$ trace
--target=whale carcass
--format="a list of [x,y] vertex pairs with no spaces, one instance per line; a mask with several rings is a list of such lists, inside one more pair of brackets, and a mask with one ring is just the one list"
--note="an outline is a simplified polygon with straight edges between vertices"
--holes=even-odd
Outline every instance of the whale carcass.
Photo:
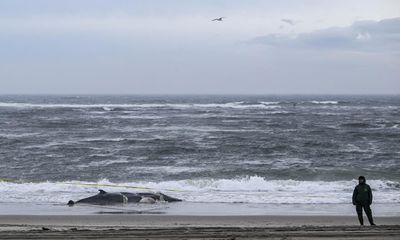
[[168,202],[177,202],[182,200],[177,198],[171,197],[162,193],[141,193],[123,192],[119,192],[109,193],[103,190],[99,190],[98,194],[93,196],[81,199],[75,202],[75,201],[70,200],[68,203],[69,206],[73,206],[75,204],[82,203],[86,204],[105,205],[119,204],[132,203],[153,203],[158,201],[163,202],[163,201]]

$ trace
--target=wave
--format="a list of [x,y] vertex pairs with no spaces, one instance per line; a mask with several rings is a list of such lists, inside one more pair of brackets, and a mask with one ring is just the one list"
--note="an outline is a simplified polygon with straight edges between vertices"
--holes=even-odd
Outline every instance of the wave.
[[304,105],[312,104],[319,105],[337,105],[341,103],[339,101],[327,100],[322,101],[314,100],[309,101],[295,102],[266,101],[262,101],[250,102],[241,101],[222,103],[129,103],[117,104],[119,103],[112,104],[108,103],[100,104],[81,104],[49,103],[44,104],[34,103],[18,103],[0,102],[0,107],[23,108],[90,108],[95,108],[101,111],[109,112],[114,111],[124,111],[125,109],[136,108],[175,108],[179,109],[192,108],[234,108],[239,109],[252,108],[271,109],[278,108],[289,105],[292,106],[293,104]]
[[115,164],[121,164],[129,163],[129,161],[125,159],[115,159],[117,160],[113,160],[95,161],[91,162],[87,164],[79,164],[75,167],[80,168],[99,167],[103,167]]
[[135,139],[121,138],[84,138],[86,139],[81,139],[80,142],[119,142],[133,140]]
[[46,104],[24,103],[8,103],[0,102],[0,107],[26,108],[99,108],[105,111],[112,111],[117,110],[121,108],[148,108],[169,107],[185,107],[190,105],[188,104]]
[[268,102],[262,101],[259,103],[266,105],[277,105],[281,103],[279,102]]
[[315,101],[311,101],[311,103],[316,104],[321,104],[328,105],[328,104],[335,105],[340,103],[337,101],[317,101],[313,100]]
[[[58,182],[16,183],[4,182],[0,182],[0,202],[39,202],[65,203],[71,199],[76,200],[96,193],[100,188],[110,192],[115,191],[144,191],[165,192],[173,196],[181,198],[187,201],[198,202],[219,202],[232,203],[236,202],[255,203],[294,204],[303,203],[307,204],[328,203],[351,204],[351,195],[357,181],[307,181],[285,180],[267,180],[261,177],[254,176],[236,179],[209,179],[187,180],[156,182],[139,182],[113,183],[106,179],[101,180],[97,182],[82,182],[78,181]],[[374,192],[380,192],[374,196],[374,203],[400,203],[400,182],[381,180],[370,180],[369,183]],[[90,184],[98,184],[98,186],[94,186]]]
[[38,133],[0,133],[0,138],[6,138],[10,139],[19,138],[23,138],[27,137],[36,136],[40,134]]
[[279,106],[272,106],[271,103],[247,104],[243,102],[216,103],[199,104],[195,103],[191,104],[184,104],[170,103],[160,104],[156,103],[138,104],[45,104],[23,103],[12,103],[0,102],[0,107],[23,108],[99,108],[105,111],[114,111],[132,108],[236,108],[240,109],[247,108],[261,108],[268,109],[279,108]]
[[350,123],[344,123],[339,126],[353,128],[371,128],[375,126],[364,122],[352,122]]

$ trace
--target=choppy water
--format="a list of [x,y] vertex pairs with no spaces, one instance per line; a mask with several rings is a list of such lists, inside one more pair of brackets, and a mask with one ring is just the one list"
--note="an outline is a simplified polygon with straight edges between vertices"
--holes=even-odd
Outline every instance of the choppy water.
[[149,187],[156,190],[177,189],[175,194],[192,201],[206,201],[293,203],[302,202],[340,203],[348,202],[357,177],[364,174],[378,194],[377,202],[400,202],[400,96],[0,96],[0,178],[33,182],[20,184],[0,182],[0,201],[29,201],[23,193],[30,192],[33,199],[54,202],[62,202],[72,197],[80,197],[96,189],[91,187],[64,184],[74,182],[118,184]]

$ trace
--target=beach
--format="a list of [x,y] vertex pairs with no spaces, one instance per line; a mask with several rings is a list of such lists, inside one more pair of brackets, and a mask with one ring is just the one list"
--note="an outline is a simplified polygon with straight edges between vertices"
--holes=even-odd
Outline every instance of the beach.
[[[127,96],[101,95],[63,96],[0,96],[0,222],[0,239],[222,239],[400,239],[400,174],[398,170],[398,152],[400,101],[398,96],[242,96]],[[184,201],[172,203],[160,201],[154,204],[141,204],[133,202],[105,205],[84,205],[66,206],[69,200],[77,201],[98,194],[100,189],[109,193],[161,193]],[[359,175],[365,175],[374,195],[371,208],[377,226],[360,227],[352,201],[352,194]]]
[[160,215],[111,214],[107,215],[0,215],[0,239],[58,239],[62,238],[79,239],[267,239],[380,239],[398,239],[400,235],[400,217],[376,217],[377,226],[358,226],[355,216],[224,216],[194,216]]
[[183,1],[97,0],[41,1],[0,0],[0,184],[0,239],[147,239],[151,240],[186,239],[268,239],[291,240],[295,239],[400,240],[400,0],[355,0],[323,1],[313,0]]
[[400,215],[395,212],[390,213],[390,209],[396,209],[396,206],[386,206],[378,205],[372,206],[376,226],[370,226],[365,218],[365,226],[359,226],[353,205],[321,204],[278,204],[212,203],[197,203],[184,201],[176,203],[134,204],[109,205],[105,206],[83,204],[69,207],[65,204],[35,203],[2,203],[0,207],[0,239],[360,239],[398,239],[400,235]]

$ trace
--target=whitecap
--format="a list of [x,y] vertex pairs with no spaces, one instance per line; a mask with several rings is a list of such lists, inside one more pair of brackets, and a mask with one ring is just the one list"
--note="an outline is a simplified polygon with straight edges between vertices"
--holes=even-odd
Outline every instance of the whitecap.
[[268,109],[277,108],[280,106],[267,106],[264,104],[246,104],[243,102],[214,103],[201,104],[193,103],[187,103],[177,104],[167,103],[163,104],[159,103],[132,104],[46,104],[24,103],[12,103],[0,102],[0,107],[25,108],[100,108],[106,111],[111,111],[117,108],[176,108],[180,109],[185,108],[235,108],[239,109],[250,108],[261,108]]
[[281,103],[279,102],[268,102],[262,101],[259,103],[266,105],[277,105]]
[[97,167],[103,167],[115,164],[128,163],[130,162],[126,159],[117,159],[115,160],[111,160],[97,161],[93,161],[87,164],[81,164],[75,166],[78,168]]
[[317,101],[313,100],[315,101],[311,101],[311,103],[316,104],[330,104],[335,105],[339,103],[338,101]]
[[[87,197],[89,192],[95,194],[99,187],[109,192],[124,191],[133,191],[146,189],[150,191],[159,191],[164,192],[187,201],[198,202],[221,202],[232,203],[236,202],[255,203],[292,204],[329,204],[333,203],[342,204],[351,204],[351,194],[358,180],[344,181],[309,181],[287,180],[268,180],[258,176],[249,176],[251,177],[228,179],[192,179],[174,181],[152,182],[141,181],[133,182],[115,183],[105,179],[95,182],[82,182],[78,181],[58,182],[18,183],[0,182],[0,202],[48,202],[65,203],[71,199],[76,199]],[[374,198],[374,203],[400,203],[400,182],[381,180],[369,180],[368,184],[372,187],[373,191],[379,192]],[[183,167],[178,170],[190,170]]]

